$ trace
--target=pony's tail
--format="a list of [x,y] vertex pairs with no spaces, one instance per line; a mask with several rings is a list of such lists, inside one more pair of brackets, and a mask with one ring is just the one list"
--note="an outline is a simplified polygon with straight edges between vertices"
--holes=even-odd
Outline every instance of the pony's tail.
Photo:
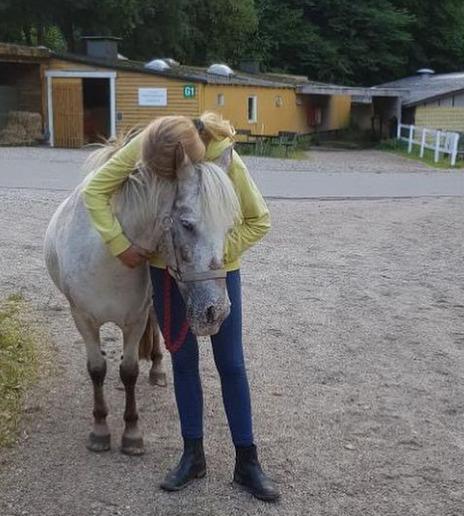
[[152,356],[153,349],[159,349],[159,329],[156,317],[153,308],[150,308],[149,315],[147,319],[146,327],[139,344],[139,359],[150,360]]
[[97,170],[104,164],[117,152],[142,131],[143,127],[133,127],[124,133],[120,133],[117,137],[106,139],[101,144],[92,144],[92,147],[96,145],[98,148],[88,156],[84,163],[83,168],[84,175],[88,175]]

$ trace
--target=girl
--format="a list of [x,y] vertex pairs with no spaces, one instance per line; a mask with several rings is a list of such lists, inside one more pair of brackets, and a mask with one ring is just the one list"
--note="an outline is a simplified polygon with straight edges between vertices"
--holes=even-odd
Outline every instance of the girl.
[[[136,267],[150,259],[155,309],[159,321],[163,320],[163,301],[162,297],[165,265],[158,256],[148,256],[126,238],[111,208],[111,198],[139,161],[153,173],[174,179],[175,150],[179,140],[193,163],[202,160],[214,161],[232,144],[235,132],[230,123],[213,113],[205,113],[198,119],[193,120],[180,116],[163,117],[156,120],[115,154],[111,159],[96,172],[83,191],[84,201],[92,221],[113,254],[129,267]],[[239,262],[240,255],[263,237],[270,228],[270,215],[265,203],[238,154],[234,151],[231,165],[228,172],[239,199],[243,216],[242,223],[234,228],[228,237],[225,248],[224,263],[227,273],[226,283],[231,304],[231,313],[222,325],[219,333],[211,337],[215,363],[220,375],[224,405],[236,453],[234,480],[258,498],[274,502],[280,497],[277,488],[261,469],[253,439],[250,397],[242,347],[241,292]],[[198,344],[195,336],[189,331],[181,350],[171,354],[176,398],[184,444],[184,450],[178,465],[168,473],[160,487],[168,491],[178,491],[195,479],[206,476],[206,466],[203,444],[203,402],[199,368]],[[185,318],[185,307],[178,288],[174,285],[171,296],[172,324],[171,333],[175,334]]]

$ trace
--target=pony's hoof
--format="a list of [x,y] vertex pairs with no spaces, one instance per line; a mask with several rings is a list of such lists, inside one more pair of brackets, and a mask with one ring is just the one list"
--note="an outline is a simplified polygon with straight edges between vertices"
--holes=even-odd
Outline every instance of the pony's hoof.
[[88,440],[86,446],[90,451],[98,453],[102,452],[109,451],[111,447],[111,438],[110,434],[102,435],[95,434],[94,432],[90,432]]
[[143,438],[131,438],[122,436],[121,453],[132,456],[139,456],[145,453]]
[[167,380],[166,373],[164,372],[160,372],[151,370],[149,374],[149,380],[150,384],[155,386],[166,387],[167,385]]

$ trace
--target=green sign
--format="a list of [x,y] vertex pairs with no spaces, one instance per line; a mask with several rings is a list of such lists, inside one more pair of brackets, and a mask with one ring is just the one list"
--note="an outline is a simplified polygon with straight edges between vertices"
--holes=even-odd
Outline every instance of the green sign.
[[189,84],[191,85],[185,85],[183,89],[183,96],[186,98],[192,98],[196,96],[196,89],[195,85]]

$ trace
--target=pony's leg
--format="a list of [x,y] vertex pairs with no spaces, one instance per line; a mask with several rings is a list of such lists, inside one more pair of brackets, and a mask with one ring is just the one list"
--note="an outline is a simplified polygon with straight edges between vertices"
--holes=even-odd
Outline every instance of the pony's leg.
[[120,377],[125,388],[126,398],[126,405],[124,414],[125,426],[122,438],[121,452],[130,455],[140,455],[144,453],[143,437],[138,425],[138,415],[135,394],[135,387],[139,371],[138,357],[139,343],[145,328],[145,320],[140,324],[132,324],[123,329],[124,345],[124,352],[120,367]]
[[153,329],[153,344],[151,356],[152,364],[149,374],[149,380],[151,384],[164,387],[167,385],[166,373],[162,362],[163,358],[163,354],[161,344],[161,338],[159,328],[156,322]]
[[91,319],[76,309],[72,309],[72,313],[75,323],[85,342],[87,354],[87,368],[93,384],[94,398],[94,423],[93,430],[89,435],[87,446],[88,449],[95,452],[109,451],[111,438],[109,428],[106,421],[108,411],[104,396],[103,386],[106,373],[106,360],[101,352],[99,332],[99,326],[94,323]]

